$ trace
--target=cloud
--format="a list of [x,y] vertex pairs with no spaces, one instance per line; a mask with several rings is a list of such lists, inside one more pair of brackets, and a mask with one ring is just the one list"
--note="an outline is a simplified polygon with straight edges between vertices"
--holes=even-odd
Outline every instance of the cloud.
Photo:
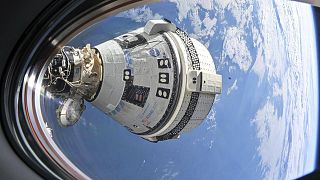
[[[272,2],[264,1],[259,1],[258,15],[261,26],[257,27],[256,39],[260,42],[254,45],[258,48],[258,55],[252,70],[261,79],[266,77],[269,84],[272,89],[272,92],[266,103],[258,110],[251,123],[255,125],[259,141],[258,154],[261,159],[260,164],[265,179],[291,179],[296,178],[307,172],[305,165],[311,163],[306,160],[314,155],[309,154],[312,141],[311,137],[313,133],[310,126],[311,121],[315,121],[311,117],[314,112],[309,111],[309,107],[312,103],[312,87],[309,79],[311,75],[311,64],[305,59],[314,59],[309,51],[305,51],[306,47],[311,47],[311,41],[301,41],[301,39],[310,39],[310,35],[300,31],[300,29],[305,29],[309,27],[307,19],[312,17],[308,8],[299,4],[292,4],[282,1],[276,1],[276,7]],[[283,102],[283,106],[275,106],[275,98],[281,98]],[[299,17],[299,13],[304,14],[303,19]],[[262,33],[264,38],[259,39]]]
[[176,178],[179,174],[179,172],[174,170],[175,166],[175,163],[173,161],[169,161],[165,166],[163,170],[162,168],[162,174],[160,178],[160,180],[171,180]]
[[[213,17],[210,16],[209,11],[213,10],[214,6],[213,1],[204,0],[186,1],[171,0],[171,2],[175,3],[178,10],[178,21],[181,22],[186,19],[191,22],[191,27],[193,28],[193,32],[189,32],[189,35],[205,44],[206,47],[209,47],[211,38],[214,36],[216,29],[217,18]],[[199,12],[202,9],[206,10],[205,15],[204,17],[200,17]]]
[[215,108],[211,108],[211,109],[206,119],[205,118],[205,122],[207,127],[206,129],[209,131],[211,131],[215,130],[216,126],[216,122],[215,115],[216,113]]
[[247,42],[244,39],[244,34],[243,30],[236,27],[232,27],[228,29],[227,29],[225,37],[223,44],[223,48],[222,57],[224,59],[228,57],[232,60],[232,62],[236,63],[240,69],[241,70],[245,72],[247,72],[252,62],[252,58],[250,54],[250,52],[247,46]]
[[235,80],[232,85],[233,86],[229,87],[227,91],[227,95],[228,95],[233,91],[237,90],[238,88],[237,84],[237,80]]
[[215,0],[215,2],[218,6],[219,8],[225,10],[223,9],[227,8],[227,6],[233,1],[231,0]]
[[257,48],[257,53],[256,57],[255,62],[252,67],[252,71],[258,76],[259,80],[258,85],[260,85],[262,80],[264,77],[266,69],[265,58],[265,56],[263,54],[263,49],[261,45],[260,44]]
[[236,66],[230,65],[229,66],[228,71],[231,75],[231,73],[236,73]]
[[164,18],[159,14],[157,13],[153,13],[151,9],[149,7],[145,6],[142,6],[144,7],[131,9],[130,10],[123,12],[115,16],[118,17],[122,17],[129,18],[137,22],[147,22],[149,20],[156,19],[160,19]]
[[[255,45],[258,49],[257,54],[256,61],[253,67],[253,71],[257,74],[260,80],[264,77],[266,71],[267,75],[268,81],[275,79],[281,80],[281,77],[283,77],[285,72],[288,65],[286,60],[291,59],[290,55],[297,54],[292,50],[297,49],[299,51],[295,46],[300,43],[296,42],[296,37],[292,36],[292,34],[296,34],[294,29],[299,27],[298,21],[296,21],[297,17],[295,15],[296,13],[292,14],[293,16],[287,14],[279,13],[283,10],[280,9],[292,9],[287,2],[279,2],[283,5],[278,4],[278,5],[274,7],[272,2],[263,1],[259,1],[258,5],[260,8],[257,12],[258,17],[260,26],[253,28],[254,32],[254,37],[257,41]],[[291,29],[287,29],[288,26]],[[274,8],[276,7],[279,9]],[[288,56],[286,55],[291,54]]]
[[200,7],[204,8],[206,10],[213,10],[214,6],[214,2],[213,1],[203,0],[184,1],[178,0],[168,0],[171,2],[175,3],[177,7],[178,11],[178,20],[181,21],[184,19],[188,18],[188,13],[195,9],[199,8]]
[[282,90],[282,89],[279,85],[278,83],[273,83],[273,92],[272,90],[274,98],[276,96],[282,96],[283,91]]
[[208,12],[205,13],[205,17],[202,19],[200,19],[199,13],[197,8],[196,8],[192,10],[189,16],[190,21],[193,28],[193,32],[189,34],[190,36],[203,42],[208,47],[210,44],[210,39],[214,36],[216,29],[215,27],[217,22],[217,19],[213,17],[214,18],[210,18]]
[[232,1],[228,8],[229,8],[233,16],[236,20],[237,24],[237,28],[238,27],[242,29],[247,27],[248,28],[250,24],[253,20],[251,19],[254,17],[253,12],[253,3],[254,1],[241,0],[239,1]]
[[223,43],[223,49],[221,57],[220,55],[219,63],[228,66],[233,65],[228,62],[227,56],[237,65],[239,69],[247,73],[250,67],[251,67],[253,58],[252,59],[251,54],[247,44],[247,42],[251,42],[248,37],[249,35],[245,28],[250,29],[253,23],[254,11],[253,1],[244,0],[234,1],[226,0],[228,1],[220,0],[216,0],[215,2],[217,9],[217,14],[221,20],[220,26],[224,27],[227,21],[224,20],[226,11],[231,12],[232,16],[236,21],[233,27],[226,28],[222,31],[219,32],[219,34],[222,38],[224,42]]
[[257,136],[260,140],[260,144],[257,150],[261,158],[260,164],[264,173],[264,177],[267,179],[279,179],[281,174],[280,175],[281,166],[286,162],[287,158],[282,159],[282,151],[284,147],[283,141],[289,143],[284,139],[286,136],[285,131],[286,133],[286,123],[285,119],[280,118],[277,111],[270,99],[260,110],[258,110],[254,119],[252,122],[256,125],[257,131]]

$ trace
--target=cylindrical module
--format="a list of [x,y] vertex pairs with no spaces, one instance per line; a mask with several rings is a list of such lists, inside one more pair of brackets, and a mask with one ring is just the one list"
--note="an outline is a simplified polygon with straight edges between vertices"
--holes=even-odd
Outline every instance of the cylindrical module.
[[[91,72],[100,79],[98,84],[96,77],[93,82],[83,82],[79,84],[94,84],[93,92],[90,99],[86,98],[88,93],[82,93],[74,86],[72,91],[76,93],[79,100],[79,95],[107,114],[126,128],[131,132],[138,135],[147,140],[154,142],[170,139],[178,138],[180,134],[188,131],[196,127],[205,119],[213,104],[216,95],[221,93],[222,77],[216,73],[215,65],[211,56],[206,47],[198,41],[189,37],[186,33],[178,28],[173,24],[165,20],[149,20],[145,27],[132,31],[98,45],[93,48],[92,57],[99,56],[99,60],[92,60],[93,64],[97,64],[101,66],[99,72]],[[83,56],[79,55],[79,59],[88,58],[88,56]],[[78,84],[78,89],[84,89],[85,85],[79,86]]]

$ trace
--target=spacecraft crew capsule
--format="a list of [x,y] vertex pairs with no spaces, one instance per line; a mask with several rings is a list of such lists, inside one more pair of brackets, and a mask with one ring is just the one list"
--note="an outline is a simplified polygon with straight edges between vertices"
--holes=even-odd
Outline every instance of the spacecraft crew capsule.
[[82,48],[77,48],[65,46],[51,61],[44,76],[43,85],[48,92],[65,100],[56,111],[58,120],[61,126],[70,126],[78,121],[84,109],[83,100],[88,101],[133,133],[147,140],[154,142],[177,138],[180,134],[188,131],[199,125],[207,116],[213,104],[216,95],[221,93],[222,83],[222,76],[217,74],[213,60],[206,47],[198,41],[190,37],[183,31],[167,20],[149,20],[145,26],[102,43],[92,48],[88,45]]

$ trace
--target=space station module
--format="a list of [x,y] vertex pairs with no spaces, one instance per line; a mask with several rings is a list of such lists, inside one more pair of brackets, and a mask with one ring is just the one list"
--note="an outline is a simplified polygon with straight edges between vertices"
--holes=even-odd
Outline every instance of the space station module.
[[197,40],[189,37],[187,33],[177,27],[168,20],[149,20],[145,26],[92,47],[90,45],[80,48],[65,46],[52,59],[45,74],[43,85],[46,90],[55,96],[61,98],[63,102],[56,111],[59,124],[64,127],[70,126],[76,123],[85,109],[84,101],[89,102],[133,133],[149,141],[154,142],[177,138],[183,133],[187,132],[196,127],[205,119],[212,107],[217,94],[221,94],[222,86],[222,76],[217,74],[214,61],[207,48]]

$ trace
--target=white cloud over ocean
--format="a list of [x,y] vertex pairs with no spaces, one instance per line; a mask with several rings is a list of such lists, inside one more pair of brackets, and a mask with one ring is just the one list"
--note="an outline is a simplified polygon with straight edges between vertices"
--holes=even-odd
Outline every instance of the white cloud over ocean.
[[[177,21],[181,23],[185,20],[190,20],[192,31],[188,33],[193,37],[203,42],[208,48],[212,42],[209,40],[216,36],[221,36],[223,42],[221,55],[218,64],[227,67],[228,73],[235,73],[239,71],[248,74],[252,74],[258,77],[257,88],[261,85],[262,81],[267,83],[272,91],[260,105],[251,120],[252,127],[256,129],[256,135],[259,142],[257,149],[257,155],[260,159],[260,167],[266,179],[290,179],[295,178],[308,170],[305,162],[312,156],[309,152],[311,142],[310,138],[313,131],[310,120],[313,100],[310,77],[312,72],[306,70],[311,68],[309,63],[303,60],[314,58],[309,49],[313,47],[311,35],[300,31],[303,28],[307,28],[309,22],[305,19],[312,19],[309,6],[302,5],[284,0],[271,1],[259,0],[255,1],[245,0],[234,1],[228,0],[217,0],[213,1],[205,0],[185,1],[169,0],[175,4],[178,12]],[[160,19],[162,15],[152,12],[149,7],[143,7],[121,14],[138,22],[144,22],[150,19]],[[209,130],[216,129],[215,110],[213,109],[205,122]],[[227,26],[226,21],[218,22],[219,17],[224,18],[227,9],[235,19],[235,24]],[[227,91],[227,96],[242,87],[236,78],[229,87],[224,87]],[[180,173],[166,170],[164,178],[175,177]],[[253,54],[249,46],[251,42],[257,53]],[[252,31],[252,39],[249,38],[247,31]],[[221,31],[217,33],[217,26],[223,26]],[[258,22],[254,22],[253,16],[257,16]],[[276,99],[280,99],[280,105],[275,103]],[[213,142],[213,139],[204,139],[208,142]],[[206,11],[215,12],[214,16]],[[205,15],[200,15],[202,10]],[[303,14],[304,19],[299,15]]]
[[128,11],[125,11],[117,15],[117,17],[122,17],[129,18],[137,22],[146,22],[151,19],[160,19],[164,18],[159,14],[157,13],[153,13],[151,9],[149,8],[150,7],[144,6],[140,8],[129,9]]
[[[264,174],[265,179],[290,179],[298,177],[303,174],[311,171],[306,165],[311,163],[306,160],[314,155],[308,153],[313,146],[311,138],[313,131],[310,126],[313,116],[309,110],[309,106],[313,103],[310,98],[314,89],[310,89],[311,64],[305,61],[307,59],[314,59],[313,54],[306,51],[312,44],[313,35],[301,32],[300,29],[305,28],[311,28],[307,21],[312,19],[309,6],[283,1],[275,1],[275,4],[268,1],[259,1],[258,6],[258,15],[261,26],[255,27],[257,32],[255,38],[259,41],[256,45],[258,51],[255,63],[252,70],[260,79],[266,78],[273,90],[272,96],[268,98],[267,102],[260,107],[252,121],[256,128],[257,134],[260,144],[257,149],[259,157],[261,158],[260,164]],[[279,96],[283,103],[283,107],[277,107],[274,99]],[[304,15],[303,19],[300,18],[300,13]],[[279,108],[283,113],[278,112]]]
[[231,87],[229,87],[227,91],[227,95],[229,95],[232,91],[236,91],[238,89],[237,82],[237,78],[233,83]]

